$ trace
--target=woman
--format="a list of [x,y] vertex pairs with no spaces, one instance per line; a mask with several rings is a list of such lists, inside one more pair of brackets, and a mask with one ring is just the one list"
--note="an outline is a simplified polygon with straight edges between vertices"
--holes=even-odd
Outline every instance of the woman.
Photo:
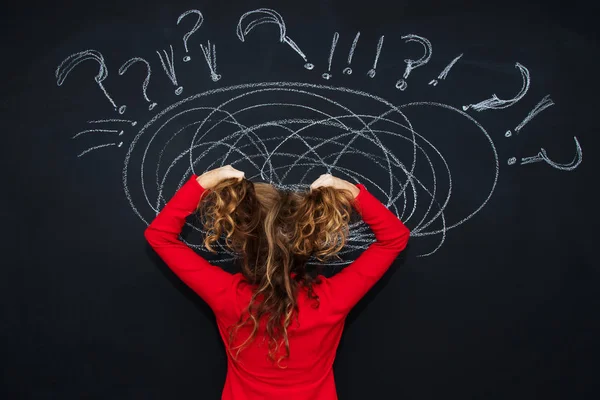
[[[215,314],[219,331],[228,354],[228,370],[222,399],[310,399],[329,400],[337,398],[332,366],[348,313],[384,274],[407,244],[410,232],[400,220],[360,184],[356,185],[331,175],[322,175],[312,183],[308,194],[279,190],[265,183],[252,183],[244,178],[244,173],[226,165],[194,177],[181,187],[145,231],[145,238],[175,274],[207,302]],[[345,243],[352,210],[356,210],[377,238],[356,260],[331,278],[327,278],[309,269],[306,263],[311,256],[323,261],[336,255]],[[225,234],[227,246],[241,258],[241,273],[231,274],[205,260],[178,238],[187,217],[196,212],[203,218],[206,230],[205,247],[212,251],[211,244]]]

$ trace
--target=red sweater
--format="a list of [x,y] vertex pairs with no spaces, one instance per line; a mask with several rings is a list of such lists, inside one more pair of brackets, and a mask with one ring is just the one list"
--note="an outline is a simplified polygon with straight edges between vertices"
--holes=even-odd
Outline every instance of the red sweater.
[[[290,358],[281,362],[287,369],[281,369],[267,358],[268,348],[262,338],[263,324],[251,346],[243,349],[235,361],[227,351],[228,367],[222,400],[276,399],[297,400],[333,400],[337,398],[332,366],[348,313],[382,276],[405,247],[409,238],[409,231],[404,224],[361,184],[357,184],[360,190],[355,200],[355,208],[374,233],[376,240],[354,261],[340,272],[330,278],[321,277],[322,283],[314,286],[314,291],[320,298],[320,307],[313,308],[313,301],[307,298],[305,291],[299,291],[298,306],[298,323],[293,322],[288,329],[290,352]],[[181,187],[145,231],[147,241],[176,275],[200,296],[211,308],[215,314],[219,330],[226,347],[229,341],[227,328],[238,321],[241,313],[248,306],[253,290],[240,273],[231,274],[205,260],[178,238],[188,216],[196,210],[202,193],[205,189],[197,182],[195,175],[190,180]],[[250,328],[238,330],[239,337],[246,338]]]

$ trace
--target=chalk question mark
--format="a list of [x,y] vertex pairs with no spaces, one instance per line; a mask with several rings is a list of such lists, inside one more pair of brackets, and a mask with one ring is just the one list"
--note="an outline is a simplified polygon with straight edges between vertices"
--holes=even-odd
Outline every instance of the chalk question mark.
[[[101,53],[95,50],[86,50],[71,55],[64,60],[57,68],[55,72],[55,76],[57,79],[57,85],[61,86],[66,78],[73,69],[83,61],[92,60],[96,61],[99,65],[99,69],[98,74],[94,77],[95,81],[103,92],[116,111],[117,106],[104,87],[102,83],[108,75],[108,70],[103,57]],[[120,115],[124,113],[126,106],[119,107],[119,110]]]
[[118,72],[122,76],[128,70],[130,66],[137,62],[140,62],[145,64],[147,68],[147,75],[144,81],[142,86],[142,90],[143,96],[147,102],[151,103],[149,106],[149,111],[155,108],[157,104],[153,102],[148,98],[147,93],[147,87],[149,83],[151,75],[151,68],[149,63],[145,59],[137,57],[134,57],[124,63],[120,68]]
[[[193,28],[183,36],[183,40],[186,53],[188,53],[188,49],[187,42],[189,38],[195,32],[199,29],[203,22],[203,17],[202,13],[198,10],[193,9],[187,11],[183,13],[178,17],[177,24],[179,25],[182,19],[191,14],[197,14],[198,18]],[[187,62],[191,60],[191,56],[187,55],[183,59],[184,62]]]
[[[581,164],[582,160],[582,149],[577,137],[574,137],[575,144],[576,148],[576,154],[574,158],[571,162],[567,163],[558,163],[553,161],[548,157],[545,149],[541,148],[537,155],[529,157],[525,157],[521,159],[521,165],[539,162],[545,162],[552,167],[560,170],[571,171],[577,168]],[[508,165],[514,165],[517,161],[515,157],[513,157],[508,160]]]
[[403,75],[403,79],[398,80],[395,87],[400,90],[405,90],[407,86],[406,80],[410,74],[412,70],[413,70],[425,64],[430,60],[432,53],[432,46],[430,42],[425,38],[416,35],[410,34],[401,37],[407,42],[413,41],[419,43],[423,46],[425,50],[425,54],[421,58],[417,60],[407,59],[403,60],[407,63],[405,71]]
[[240,17],[236,30],[236,33],[240,41],[244,42],[247,35],[257,26],[268,23],[271,24],[276,24],[279,28],[279,42],[288,44],[305,62],[304,67],[309,70],[313,69],[314,65],[308,61],[306,56],[299,47],[287,34],[287,30],[285,22],[279,13],[271,9],[262,8],[247,12]]

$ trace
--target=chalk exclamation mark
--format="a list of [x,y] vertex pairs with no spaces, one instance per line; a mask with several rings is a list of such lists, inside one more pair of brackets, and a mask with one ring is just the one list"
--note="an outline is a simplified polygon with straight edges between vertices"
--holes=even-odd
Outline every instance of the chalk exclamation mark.
[[378,61],[382,48],[384,39],[384,35],[382,35],[379,40],[378,43],[377,47],[376,54],[372,68],[372,69],[369,70],[367,74],[370,78],[374,78],[376,74],[376,70]]
[[430,85],[436,86],[438,84],[438,80],[445,80],[450,70],[454,65],[463,55],[464,54],[460,54],[460,55],[453,59],[443,70],[438,76],[438,78],[433,80],[429,82],[429,86]]
[[322,77],[327,80],[328,80],[332,77],[331,73],[331,69],[332,61],[335,50],[339,37],[339,33],[335,32],[333,37],[332,42],[330,53],[328,61],[328,72],[322,74]]
[[348,67],[346,67],[343,71],[343,73],[347,75],[351,75],[353,71],[351,67],[350,67],[354,53],[358,41],[360,36],[360,32],[357,32],[351,47],[348,58]]
[[178,85],[175,69],[174,58],[174,54],[172,45],[170,45],[170,57],[166,50],[163,50],[164,54],[164,61],[160,52],[157,51],[161,64],[166,74],[176,88],[175,93],[176,95],[180,95],[183,91],[183,87]]
[[[547,108],[555,104],[553,102],[549,97],[549,95],[546,95],[534,108],[514,130],[518,134],[522,128],[538,114]],[[505,137],[509,137],[512,136],[512,132],[509,130],[505,133]]]

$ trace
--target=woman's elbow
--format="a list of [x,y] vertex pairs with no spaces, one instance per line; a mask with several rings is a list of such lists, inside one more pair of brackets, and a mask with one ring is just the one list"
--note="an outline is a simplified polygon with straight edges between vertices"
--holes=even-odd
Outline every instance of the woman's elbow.
[[403,226],[402,225],[402,229],[400,229],[398,236],[394,239],[392,241],[391,246],[396,250],[399,252],[403,251],[406,247],[409,239],[410,237],[410,231],[407,227]]
[[157,238],[156,231],[149,226],[144,230],[144,236],[147,242],[153,247],[155,246],[157,242]]

